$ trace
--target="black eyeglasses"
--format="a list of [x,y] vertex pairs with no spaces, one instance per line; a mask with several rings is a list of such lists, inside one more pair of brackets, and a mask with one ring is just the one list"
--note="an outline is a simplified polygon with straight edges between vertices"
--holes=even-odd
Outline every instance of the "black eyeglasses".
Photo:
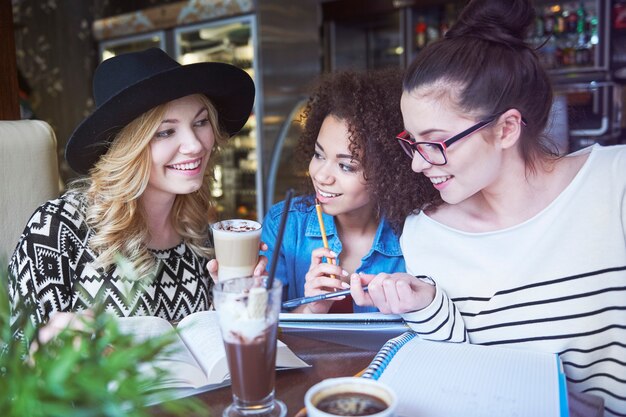
[[[498,118],[501,113],[480,121],[462,132],[442,142],[428,141],[424,141],[418,142],[414,140],[406,130],[395,137],[407,155],[412,159],[416,150],[422,158],[432,165],[437,165],[439,166],[447,164],[446,149],[454,143],[478,131]],[[525,126],[525,122],[522,118],[522,122]]]

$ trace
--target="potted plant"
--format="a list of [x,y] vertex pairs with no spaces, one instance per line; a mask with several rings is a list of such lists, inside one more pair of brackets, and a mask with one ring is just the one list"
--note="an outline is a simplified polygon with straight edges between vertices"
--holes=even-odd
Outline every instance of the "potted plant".
[[[27,340],[37,340],[38,330],[27,317],[19,325],[24,331],[24,338],[15,338],[11,331],[8,292],[7,268],[0,266],[0,393],[0,414],[4,417],[122,417],[142,417],[154,414],[154,409],[149,407],[150,402],[167,400],[167,391],[156,392],[152,389],[167,376],[164,371],[149,365],[155,358],[167,350],[172,338],[167,336],[141,342],[137,342],[132,336],[121,333],[115,321],[99,307],[95,307],[95,320],[85,323],[85,331],[65,330],[49,342],[40,344],[34,350]],[[162,402],[159,406],[160,411],[172,416],[208,415],[206,409],[197,399],[187,398],[182,400]],[[145,372],[146,368],[154,369],[154,372]]]

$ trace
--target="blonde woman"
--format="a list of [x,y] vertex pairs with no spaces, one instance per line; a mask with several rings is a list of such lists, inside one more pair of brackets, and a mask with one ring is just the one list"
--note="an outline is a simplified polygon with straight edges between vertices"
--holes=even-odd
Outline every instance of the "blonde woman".
[[[223,63],[202,63],[182,66],[158,48],[121,55],[103,62],[94,74],[95,111],[80,124],[69,139],[66,149],[67,163],[77,172],[86,176],[70,185],[68,192],[38,208],[27,224],[9,264],[13,325],[21,313],[18,304],[30,306],[32,322],[43,325],[57,312],[72,313],[89,311],[94,304],[103,302],[109,312],[119,316],[152,315],[176,321],[193,312],[208,309],[211,305],[211,281],[206,270],[209,242],[208,230],[210,162],[213,149],[241,129],[249,116],[254,99],[254,85],[249,76],[238,68]],[[131,267],[124,271],[119,265],[118,258]],[[257,269],[265,270],[263,258]]]

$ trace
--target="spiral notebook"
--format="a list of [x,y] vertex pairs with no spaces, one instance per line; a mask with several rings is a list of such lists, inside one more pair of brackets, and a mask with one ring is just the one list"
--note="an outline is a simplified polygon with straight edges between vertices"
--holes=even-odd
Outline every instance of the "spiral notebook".
[[543,417],[565,417],[569,416],[566,384],[560,359],[556,354],[500,347],[427,341],[412,332],[407,332],[388,341],[381,349],[362,376],[383,382],[392,387],[399,398],[398,416],[461,417],[497,416],[502,417],[524,416]]

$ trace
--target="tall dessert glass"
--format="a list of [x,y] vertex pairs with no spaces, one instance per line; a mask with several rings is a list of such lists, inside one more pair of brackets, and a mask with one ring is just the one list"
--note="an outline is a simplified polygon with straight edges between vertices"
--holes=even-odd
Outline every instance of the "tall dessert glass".
[[214,288],[214,303],[217,310],[231,377],[233,402],[223,413],[223,417],[235,417],[248,416],[263,417],[286,416],[286,405],[274,397],[276,351],[278,320],[281,305],[282,283],[278,280],[274,280],[272,289],[266,290],[267,277],[258,277],[235,278],[218,282]]

